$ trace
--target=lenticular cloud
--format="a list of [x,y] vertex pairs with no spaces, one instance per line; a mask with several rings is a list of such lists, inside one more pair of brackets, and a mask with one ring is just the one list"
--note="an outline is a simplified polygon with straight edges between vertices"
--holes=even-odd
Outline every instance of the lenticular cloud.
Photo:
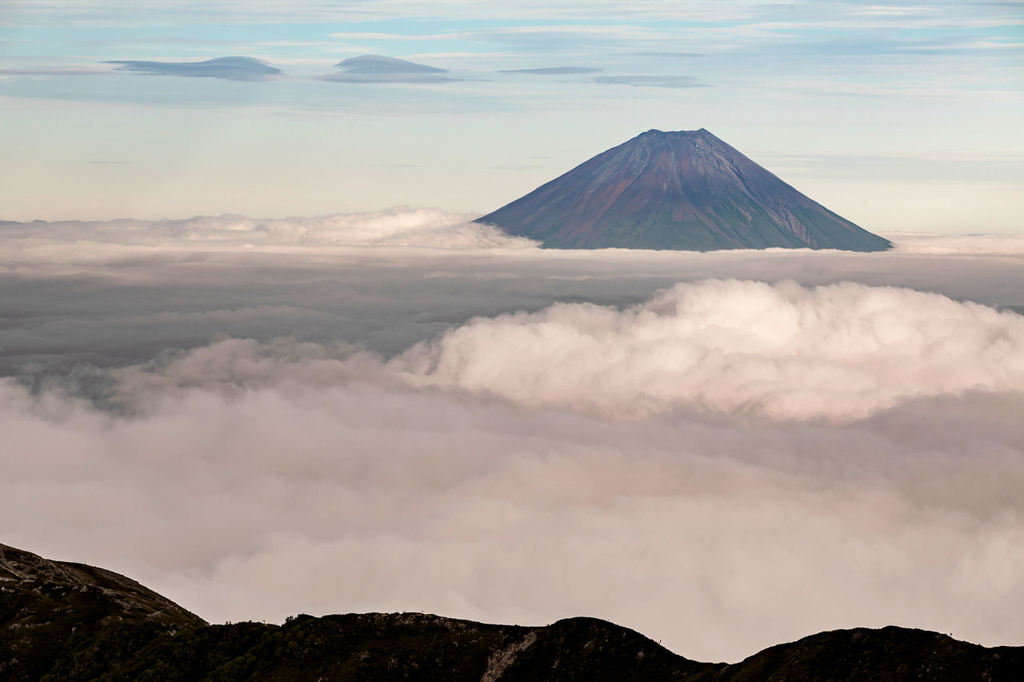
[[976,391],[1007,391],[1024,387],[1024,316],[913,290],[846,283],[807,289],[791,281],[772,285],[759,282],[718,280],[675,286],[641,305],[623,310],[587,304],[558,304],[533,314],[520,313],[472,321],[430,342],[417,344],[389,365],[412,383],[455,387],[501,396],[526,406],[572,409],[612,418],[638,418],[679,409],[753,413],[775,419],[859,419],[908,399]]

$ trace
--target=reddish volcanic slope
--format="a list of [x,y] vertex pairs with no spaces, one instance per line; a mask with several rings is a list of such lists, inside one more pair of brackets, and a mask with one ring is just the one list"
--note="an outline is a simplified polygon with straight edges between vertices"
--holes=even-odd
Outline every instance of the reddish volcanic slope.
[[500,226],[507,233],[533,238],[549,248],[621,248],[705,250],[778,247],[878,251],[891,247],[888,241],[863,229],[808,198],[704,129],[693,131],[665,132],[652,129],[591,159],[515,201],[476,221]]

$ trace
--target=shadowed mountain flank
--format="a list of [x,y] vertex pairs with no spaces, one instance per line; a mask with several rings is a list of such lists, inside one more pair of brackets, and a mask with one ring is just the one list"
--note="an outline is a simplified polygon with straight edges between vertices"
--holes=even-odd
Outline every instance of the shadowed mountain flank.
[[757,249],[773,247],[878,251],[888,249],[892,244],[821,206],[704,129],[693,131],[665,132],[652,129],[591,159],[515,201],[477,220],[503,228],[508,233],[540,241],[544,247],[573,249],[622,248],[690,250]]
[[543,627],[495,625],[417,613],[380,613],[293,617],[282,625],[248,622],[213,626],[134,581],[103,569],[78,564],[45,560],[31,553],[0,545],[0,680],[287,680],[308,679],[378,681],[401,679],[488,682],[564,681],[575,680],[601,681],[892,680],[1019,680],[1024,666],[1024,647],[987,648],[962,642],[938,633],[894,627],[827,632],[769,648],[737,664],[696,662],[677,655],[635,631],[593,618],[568,618]]
[[204,620],[133,580],[111,571],[82,564],[47,560],[28,552],[0,544],[0,680],[39,680],[51,673],[53,679],[71,679],[54,673],[59,670],[77,670],[82,657],[89,659],[81,669],[96,672],[103,658],[102,643],[120,633],[126,638],[111,649],[112,656],[123,657],[135,644],[207,625]]

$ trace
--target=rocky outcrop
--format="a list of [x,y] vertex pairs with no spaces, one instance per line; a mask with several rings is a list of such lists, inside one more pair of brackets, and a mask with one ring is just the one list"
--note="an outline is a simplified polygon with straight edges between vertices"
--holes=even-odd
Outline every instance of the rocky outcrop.
[[213,626],[125,576],[81,564],[51,561],[30,553],[0,545],[0,680],[157,680],[164,682],[203,680],[332,680],[369,682],[389,680],[444,680],[452,682],[643,681],[882,680],[1016,681],[1024,678],[1024,647],[985,648],[933,632],[893,627],[826,632],[764,650],[737,664],[696,662],[678,655],[634,631],[594,618],[570,618],[542,627],[485,624],[418,613],[380,613],[293,617],[281,625],[248,622]]

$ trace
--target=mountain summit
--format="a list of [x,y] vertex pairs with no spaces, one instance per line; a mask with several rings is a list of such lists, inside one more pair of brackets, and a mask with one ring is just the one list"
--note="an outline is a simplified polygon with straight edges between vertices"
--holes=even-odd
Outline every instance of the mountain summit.
[[475,221],[496,225],[509,233],[541,241],[543,247],[580,249],[609,247],[682,250],[757,249],[773,247],[882,251],[892,246],[888,241],[863,229],[813,201],[706,130],[667,132],[652,129],[600,154],[524,196]]

